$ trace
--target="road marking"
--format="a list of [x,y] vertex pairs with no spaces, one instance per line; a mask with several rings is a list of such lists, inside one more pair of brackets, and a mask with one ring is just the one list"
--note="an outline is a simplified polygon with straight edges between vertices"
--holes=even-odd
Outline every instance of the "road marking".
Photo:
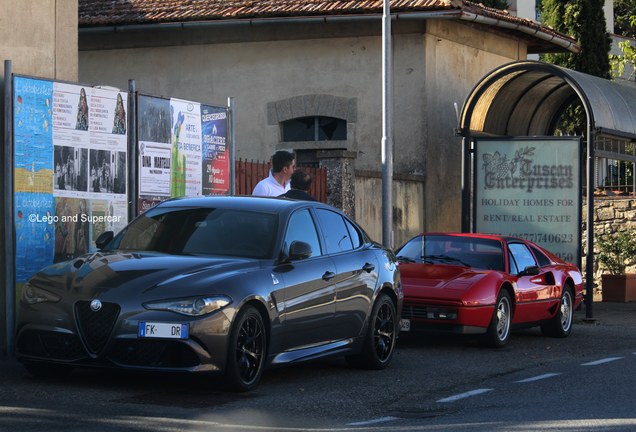
[[582,366],[594,366],[614,361],[619,360],[625,358],[623,357],[611,357],[609,358],[602,359],[595,361],[582,364],[580,365]]
[[547,373],[545,374],[517,381],[515,382],[518,383],[524,383],[536,381],[549,378],[560,375],[562,373]]
[[389,416],[385,416],[380,418],[371,420],[358,422],[348,423],[347,426],[363,426],[380,423],[391,421],[399,419],[398,417]]
[[492,389],[488,389],[484,388],[482,389],[478,389],[470,391],[456,395],[441,399],[436,402],[441,403],[443,403],[456,401],[465,398],[476,395],[482,394],[494,390]]

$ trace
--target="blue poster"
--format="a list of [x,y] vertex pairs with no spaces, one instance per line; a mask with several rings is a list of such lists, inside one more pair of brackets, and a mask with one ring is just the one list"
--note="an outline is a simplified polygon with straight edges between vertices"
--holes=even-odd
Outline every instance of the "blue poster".
[[[20,77],[14,77],[14,132],[16,179],[16,191],[52,192],[52,171],[53,167],[52,134],[52,106],[53,82]],[[42,184],[39,180],[45,180]]]
[[54,209],[53,186],[53,149],[52,138],[53,82],[20,77],[15,77],[13,97],[14,118],[15,172],[15,215],[16,237],[16,282],[24,282],[41,268],[52,263],[54,250],[54,234],[53,215]]
[[221,195],[228,194],[230,186],[229,157],[226,144],[227,140],[227,109],[220,107],[215,107],[202,105],[201,107],[202,155],[202,191],[203,195]]
[[54,256],[54,235],[55,223],[53,195],[49,193],[15,192],[16,256],[16,281],[19,283],[27,280],[42,268],[52,263]]

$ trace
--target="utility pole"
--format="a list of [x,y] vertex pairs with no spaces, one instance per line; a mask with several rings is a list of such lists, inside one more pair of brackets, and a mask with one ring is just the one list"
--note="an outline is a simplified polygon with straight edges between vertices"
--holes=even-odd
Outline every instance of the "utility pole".
[[393,193],[392,189],[393,177],[393,151],[392,128],[392,76],[391,72],[392,68],[391,43],[391,21],[389,0],[384,0],[383,13],[382,38],[382,52],[383,68],[382,72],[383,82],[382,92],[383,112],[383,118],[382,125],[383,129],[382,144],[382,228],[383,237],[382,241],[384,245],[389,248],[394,248],[393,229]]

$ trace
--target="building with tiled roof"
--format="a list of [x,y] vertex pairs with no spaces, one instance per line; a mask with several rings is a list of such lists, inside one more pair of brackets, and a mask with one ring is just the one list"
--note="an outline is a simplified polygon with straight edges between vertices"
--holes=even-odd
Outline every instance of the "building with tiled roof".
[[[79,28],[117,27],[121,29],[131,26],[155,24],[193,26],[205,22],[225,22],[239,20],[265,20],[282,19],[298,20],[314,18],[327,19],[381,15],[383,10],[383,0],[352,0],[348,1],[330,0],[262,0],[255,1],[195,0],[131,0],[127,1],[79,0]],[[559,51],[555,46],[568,49],[576,49],[574,40],[532,20],[524,18],[519,18],[505,11],[485,7],[479,3],[457,0],[401,0],[390,2],[391,10],[395,18],[414,18],[423,13],[433,17],[462,20],[490,25],[503,32],[525,40],[529,47],[529,52]]]
[[[216,105],[226,105],[229,97],[234,98],[235,150],[237,158],[267,160],[276,149],[295,150],[300,162],[320,164],[320,150],[341,155],[353,169],[355,216],[376,240],[381,238],[382,38],[382,0],[79,0],[79,78],[82,82],[126,88],[130,79],[134,79],[139,93],[174,97]],[[457,125],[456,110],[478,80],[494,68],[532,53],[579,50],[575,40],[538,23],[468,1],[454,0],[391,0],[392,25],[392,93],[395,245],[421,230],[456,230],[460,229],[461,143],[453,131]]]

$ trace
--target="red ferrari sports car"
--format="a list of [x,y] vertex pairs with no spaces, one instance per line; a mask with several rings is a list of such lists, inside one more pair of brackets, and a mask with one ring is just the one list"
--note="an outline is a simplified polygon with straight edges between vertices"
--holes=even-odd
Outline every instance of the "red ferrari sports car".
[[418,330],[445,331],[467,334],[481,334],[485,346],[502,347],[508,342],[513,326],[540,326],[543,334],[555,337],[566,337],[572,332],[573,312],[583,300],[583,284],[581,271],[575,265],[565,262],[547,250],[531,242],[517,238],[495,235],[467,233],[423,233],[411,239],[396,251],[402,278],[404,301],[401,323],[402,331]]

